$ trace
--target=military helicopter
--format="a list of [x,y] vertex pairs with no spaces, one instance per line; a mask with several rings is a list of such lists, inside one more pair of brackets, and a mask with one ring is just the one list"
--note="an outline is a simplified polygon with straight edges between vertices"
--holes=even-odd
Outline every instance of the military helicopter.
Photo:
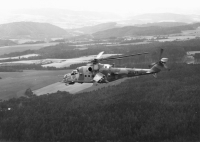
[[134,68],[123,68],[115,67],[115,65],[105,64],[98,63],[101,61],[118,59],[119,60],[124,58],[127,57],[148,54],[147,52],[128,55],[123,55],[115,57],[103,58],[100,57],[103,55],[104,51],[100,52],[96,57],[95,59],[89,61],[88,65],[79,67],[71,72],[72,73],[65,74],[63,80],[61,81],[67,85],[76,83],[92,83],[96,84],[101,83],[106,83],[119,79],[126,77],[132,77],[151,74],[155,77],[157,77],[157,73],[158,73],[163,69],[168,69],[167,65],[166,64],[168,60],[168,58],[160,58],[162,57],[163,49],[162,50],[161,48],[160,53],[159,61],[151,64],[148,69]]

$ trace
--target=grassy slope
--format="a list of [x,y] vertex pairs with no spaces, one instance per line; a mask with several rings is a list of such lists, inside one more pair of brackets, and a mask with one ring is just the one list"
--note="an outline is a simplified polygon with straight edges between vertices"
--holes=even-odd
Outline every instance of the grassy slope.
[[33,89],[31,90],[39,89],[46,86],[57,82],[62,80],[64,74],[71,71],[62,70],[60,71],[37,71],[33,70],[35,71],[14,72],[1,72],[0,75],[2,78],[0,81],[0,99],[9,99],[14,97],[18,97],[24,95],[25,90],[29,88]]
[[200,107],[199,103],[200,99],[200,83],[199,85],[200,77],[200,65],[188,65],[183,65],[171,66],[172,70],[169,72],[161,72],[158,78],[154,78],[151,76],[144,76],[140,78],[127,80],[119,85],[102,88],[96,91],[83,93],[73,96],[67,93],[62,92],[58,92],[50,95],[46,95],[29,99],[21,98],[17,100],[12,100],[5,102],[3,106],[14,108],[16,110],[6,113],[2,118],[0,131],[2,132],[2,137],[6,139],[10,138],[14,140],[35,141],[109,141],[174,141],[196,141],[200,139],[199,134],[200,114]]

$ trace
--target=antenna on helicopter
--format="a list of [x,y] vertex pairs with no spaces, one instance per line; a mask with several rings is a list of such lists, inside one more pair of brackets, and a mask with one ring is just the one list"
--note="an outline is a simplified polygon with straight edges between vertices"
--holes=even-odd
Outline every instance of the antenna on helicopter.
[[164,49],[161,48],[159,58],[159,62],[161,60]]

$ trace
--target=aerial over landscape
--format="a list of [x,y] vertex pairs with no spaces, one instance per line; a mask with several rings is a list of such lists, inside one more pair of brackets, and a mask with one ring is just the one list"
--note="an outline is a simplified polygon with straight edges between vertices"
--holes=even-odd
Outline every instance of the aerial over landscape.
[[196,142],[200,141],[200,38],[200,4],[197,0],[175,1],[143,0],[139,1],[131,0],[111,0],[107,1],[77,0],[72,1],[64,0],[57,1],[53,0],[8,0],[0,4],[0,141],[11,142],[39,141],[44,142],[50,141],[55,142],[67,141],[74,142],[84,141],[105,142],[149,141],[156,142]]

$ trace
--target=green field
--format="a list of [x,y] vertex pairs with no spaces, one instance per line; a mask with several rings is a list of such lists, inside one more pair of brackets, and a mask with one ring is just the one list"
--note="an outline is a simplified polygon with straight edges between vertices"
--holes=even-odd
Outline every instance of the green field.
[[15,72],[0,72],[0,77],[3,79],[0,79],[0,99],[7,100],[5,99],[10,99],[10,98],[23,96],[26,89],[31,88],[31,90],[35,90],[57,82],[62,80],[64,74],[65,74],[72,71],[71,70],[67,70],[51,71],[45,71],[31,70],[33,71]]
[[21,52],[27,50],[37,50],[44,47],[48,46],[52,46],[58,43],[42,43],[40,44],[26,44],[16,45],[8,46],[0,47],[0,55],[7,54],[13,52]]

